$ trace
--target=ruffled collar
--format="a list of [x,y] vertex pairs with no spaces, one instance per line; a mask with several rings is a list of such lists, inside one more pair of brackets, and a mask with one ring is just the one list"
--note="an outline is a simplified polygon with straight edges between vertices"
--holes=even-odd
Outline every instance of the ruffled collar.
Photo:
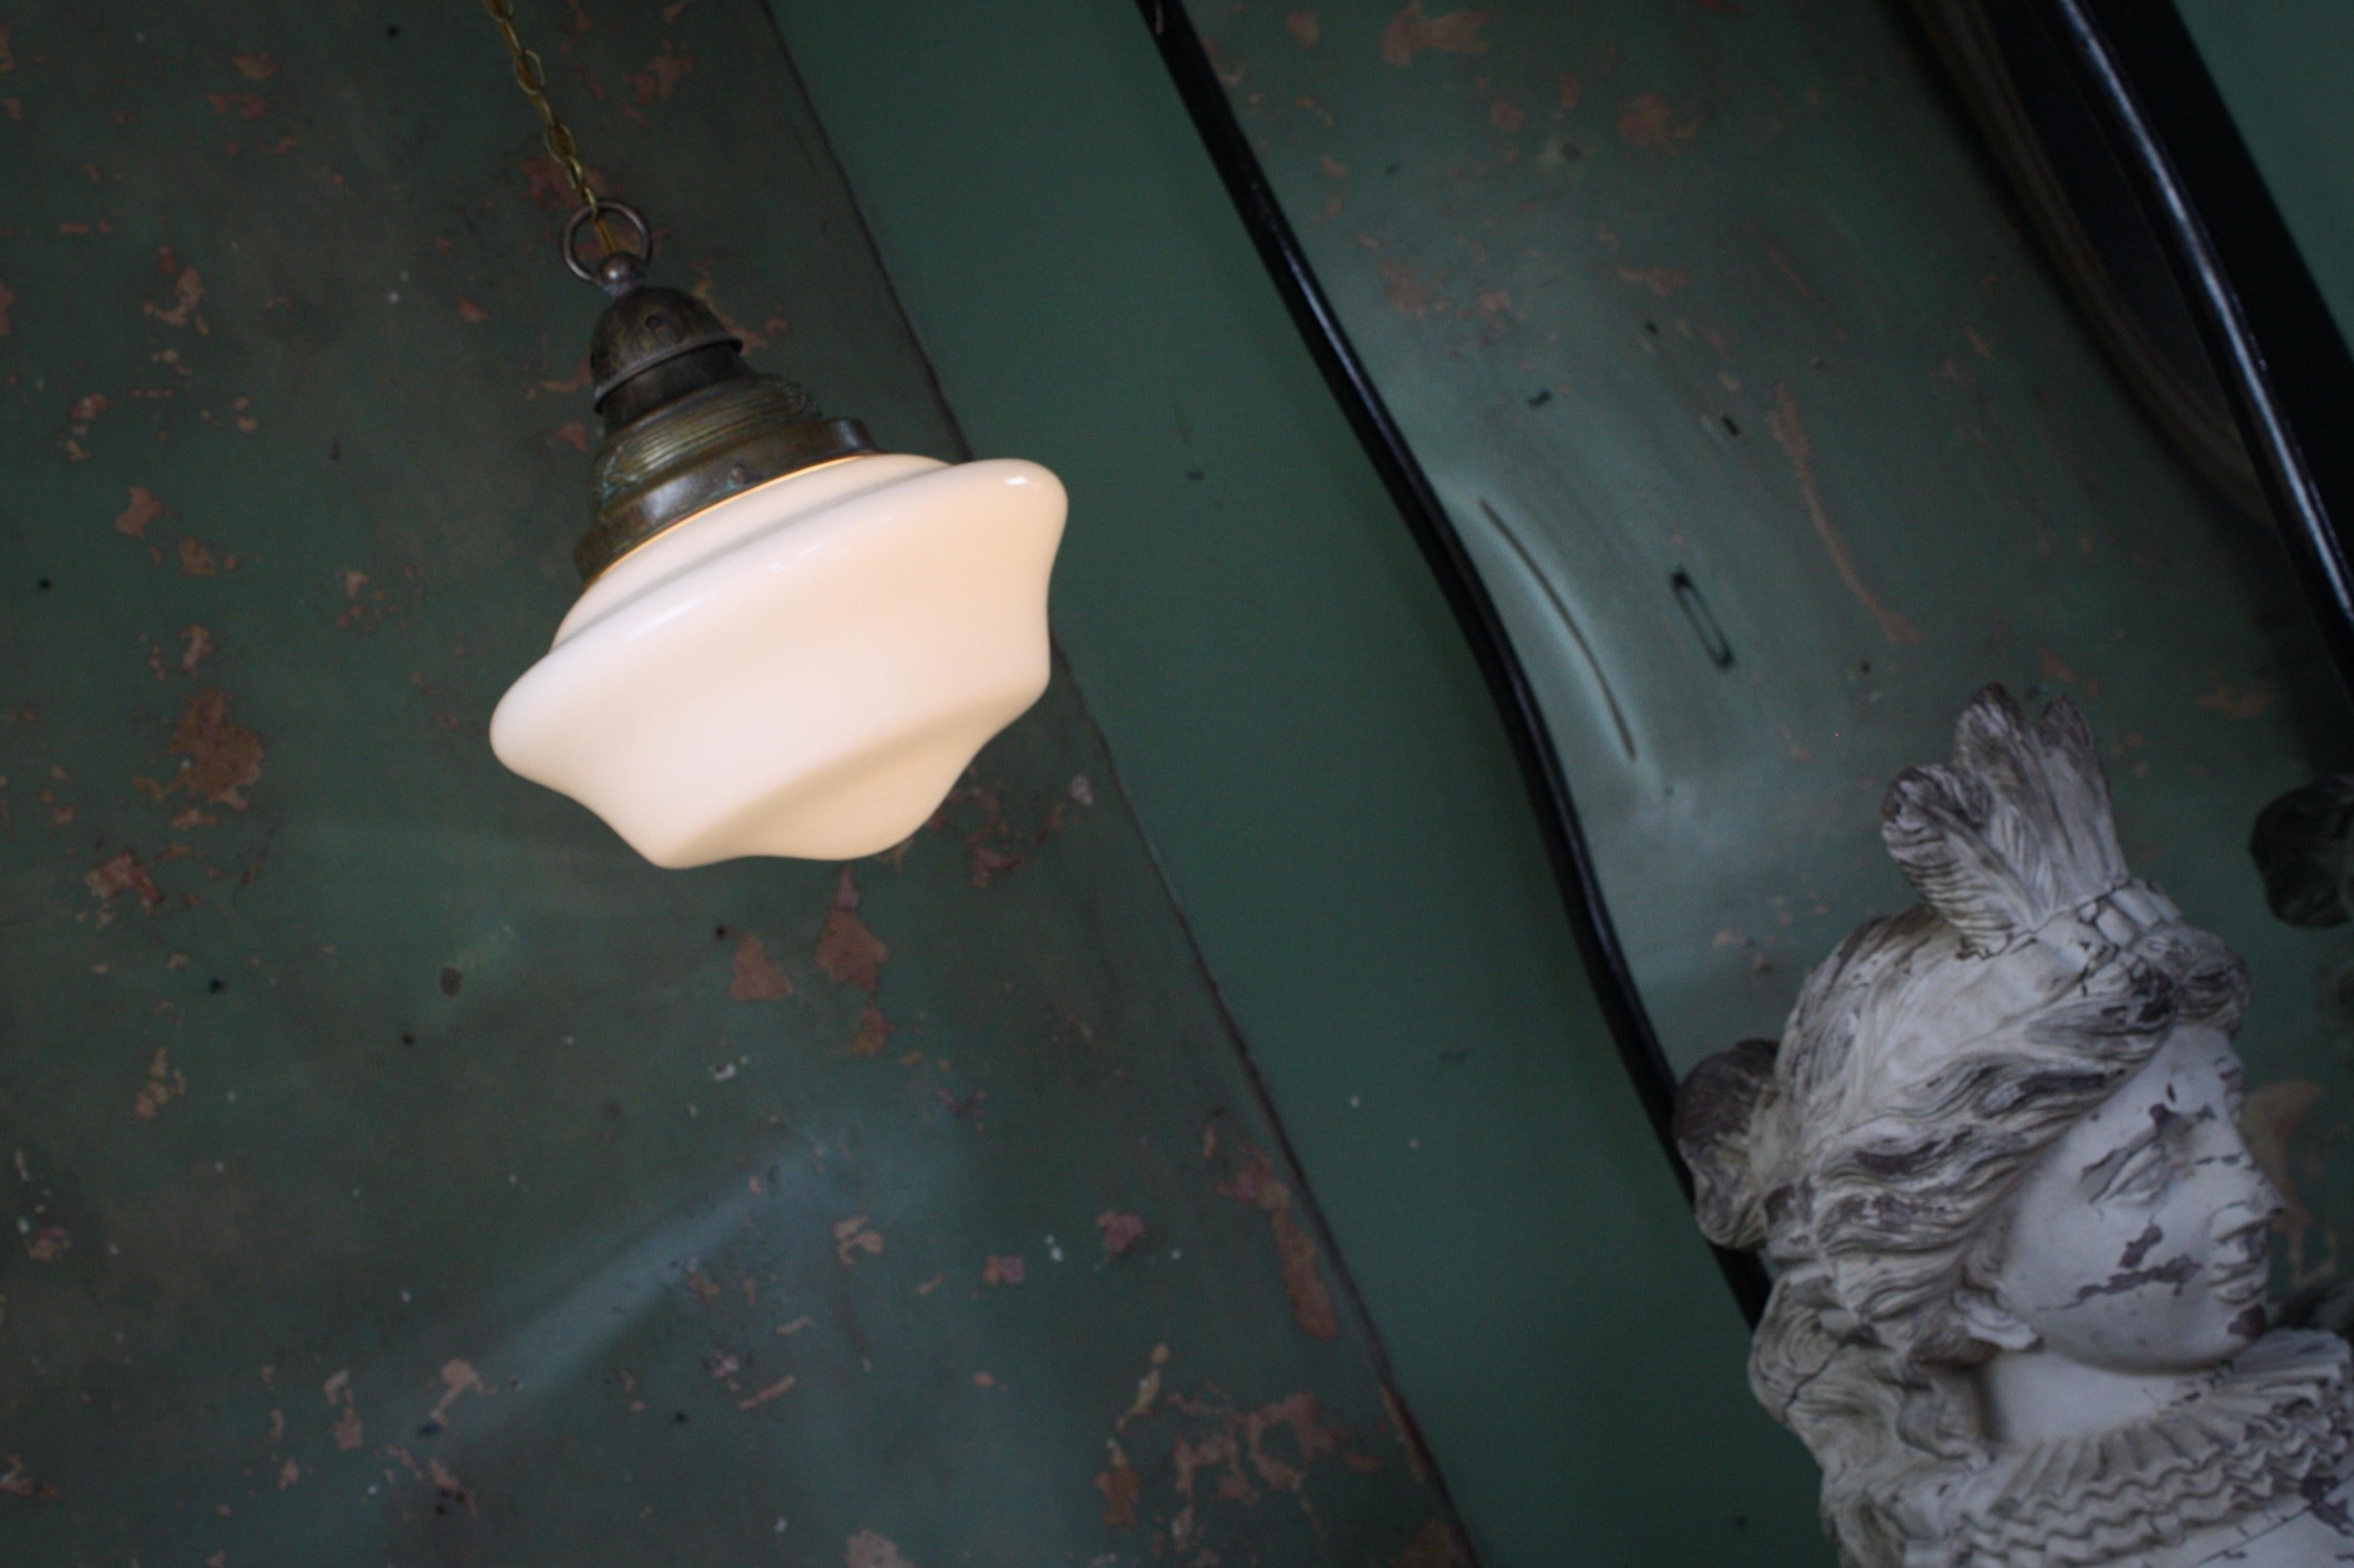
[[2145,1420],[2092,1433],[1995,1450],[1987,1465],[1949,1495],[1940,1561],[1958,1568],[2088,1568],[2175,1545],[2202,1531],[2271,1511],[2287,1517],[2336,1487],[2354,1452],[2354,1348],[2332,1334],[2283,1330],[2265,1336],[2221,1372],[2207,1389]]

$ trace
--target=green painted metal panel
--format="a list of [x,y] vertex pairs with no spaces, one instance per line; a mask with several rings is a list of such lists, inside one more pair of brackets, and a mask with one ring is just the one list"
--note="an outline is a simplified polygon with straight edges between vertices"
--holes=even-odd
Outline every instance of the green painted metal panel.
[[[496,694],[544,646],[573,590],[567,550],[584,516],[585,331],[599,302],[555,263],[560,202],[478,6],[29,5],[0,18],[0,459],[10,479],[0,505],[0,1563],[1052,1564],[1450,1562],[1446,1514],[1388,1414],[1370,1338],[1069,680],[987,753],[937,821],[893,853],[847,869],[767,862],[658,873],[570,803],[502,773],[482,736]],[[599,172],[667,226],[665,267],[891,447],[954,455],[959,441],[763,9],[744,0],[522,7]]]
[[1536,675],[1635,973],[1679,1068],[1745,1036],[1776,1035],[1803,974],[1859,921],[1911,901],[1878,841],[1881,798],[1898,769],[1942,756],[1954,714],[1987,681],[2079,704],[2104,742],[2135,864],[2248,958],[2258,1000],[2242,1039],[2283,1175],[2310,1215],[2282,1248],[2284,1284],[2334,1280],[2350,1200],[2345,1006],[2328,983],[2344,939],[2274,918],[2244,845],[2266,802],[2347,759],[2354,726],[2274,535],[2218,500],[2159,440],[2052,278],[1905,11],[1876,1],[1718,7],[1503,3],[1443,16],[1368,0],[1300,8],[1252,1],[1204,14],[1224,76],[1349,330],[1495,588]]
[[1078,507],[1057,582],[1057,632],[1391,1354],[1398,1383],[1490,1565],[1826,1562],[1805,1454],[1756,1409],[1744,1384],[1744,1332],[1628,1087],[1584,977],[1519,775],[1459,630],[1285,316],[1131,6],[1057,0],[967,7],[888,0],[851,7],[779,0],[773,6],[949,397],[980,450],[1034,455],[1066,475]]
[[2354,103],[2346,88],[2354,76],[2354,11],[2327,0],[2275,0],[2264,5],[2231,5],[2222,0],[2174,0],[2343,333],[2354,336]]

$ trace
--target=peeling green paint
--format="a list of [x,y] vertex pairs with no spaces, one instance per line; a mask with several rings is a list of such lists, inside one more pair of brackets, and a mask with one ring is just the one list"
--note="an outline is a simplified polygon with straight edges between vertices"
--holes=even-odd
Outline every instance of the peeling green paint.
[[[489,25],[474,7],[35,5],[7,17],[0,144],[16,198],[0,221],[0,455],[11,475],[0,620],[0,1180],[15,1230],[0,1242],[0,1558],[33,1562],[945,1564],[1443,1561],[1447,1513],[1394,1419],[1365,1329],[1070,682],[990,749],[933,823],[890,854],[847,868],[760,862],[672,874],[645,867],[579,809],[496,768],[482,726],[568,603],[588,436],[578,349],[598,302],[555,260],[560,207]],[[667,227],[663,268],[889,446],[954,456],[959,441],[761,7],[707,0],[526,16],[599,175]]]
[[2265,803],[2354,757],[2354,723],[2274,535],[2218,498],[2164,446],[2071,308],[1903,8],[1864,4],[1699,6],[1494,5],[1438,18],[1379,0],[1312,6],[1250,3],[1205,9],[1203,22],[1234,99],[1345,323],[1484,567],[1532,666],[1636,975],[1679,1068],[1740,1038],[1776,1034],[1803,976],[1859,921],[1909,903],[1877,836],[1882,795],[1901,768],[1943,756],[1954,714],[1985,683],[2078,704],[2103,742],[2133,863],[2248,959],[2257,996],[2241,1040],[2254,1083],[2326,1085],[2281,1130],[2278,1165],[2311,1213],[2281,1247],[2284,1286],[2337,1279],[2348,1207],[2349,1015],[2327,983],[2343,938],[2289,927],[2270,915],[2245,842]]

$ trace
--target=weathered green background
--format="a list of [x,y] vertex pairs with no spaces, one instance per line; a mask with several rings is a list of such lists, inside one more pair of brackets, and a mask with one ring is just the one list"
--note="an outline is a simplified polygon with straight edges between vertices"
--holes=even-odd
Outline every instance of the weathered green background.
[[1872,0],[1706,6],[1506,1],[1444,15],[1373,0],[1298,6],[1253,0],[1204,8],[1223,74],[1341,316],[1483,566],[1532,662],[1637,977],[1679,1068],[1744,1036],[1776,1034],[1806,970],[1862,918],[1910,901],[1877,836],[1880,800],[1895,771],[1944,756],[1955,713],[1987,681],[2080,705],[2104,743],[2135,865],[2249,958],[2258,1000],[2243,1037],[2276,1171],[2301,1202],[2282,1269],[2298,1284],[2334,1277],[2349,1211],[2346,1012],[2322,978],[2343,941],[2274,919],[2243,846],[2256,813],[2280,792],[2354,760],[2354,726],[2274,537],[2215,498],[2162,445],[2062,294],[1903,8]]
[[1057,633],[1223,994],[1228,1000],[1481,1557],[1490,1566],[1823,1563],[1811,1461],[1746,1393],[1746,1330],[1697,1234],[1594,1003],[1517,768],[1458,627],[1284,313],[1140,23],[1126,0],[1013,0],[995,5],[773,0],[773,7],[953,406],[978,448],[1046,461],[1096,505],[1067,542],[1055,585]]
[[[1369,1340],[1100,747],[1067,681],[995,747],[938,824],[855,872],[766,862],[682,874],[648,869],[577,807],[499,771],[482,733],[496,694],[543,647],[568,599],[589,431],[578,350],[599,300],[562,273],[550,247],[562,210],[479,6],[17,5],[0,16],[0,1175],[14,1227],[0,1254],[0,1561],[8,1563],[1076,1563],[1453,1562],[1445,1515],[1387,1413]],[[952,455],[959,442],[759,5],[522,5],[599,173],[673,231],[663,265],[890,446]],[[1075,528],[1101,526],[1101,499],[1080,491]]]
[[[1384,1409],[1368,1336],[1288,1167],[1219,1005],[1230,1003],[1486,1563],[1820,1562],[1809,1465],[1742,1388],[1743,1330],[1688,1223],[1592,1005],[1507,748],[1452,620],[1300,348],[1126,3],[772,3],[960,422],[982,450],[1049,461],[1076,494],[1055,614],[1076,678],[991,751],[944,823],[855,874],[861,923],[889,948],[870,994],[846,954],[832,870],[771,864],[654,874],[578,810],[496,770],[480,726],[564,609],[589,422],[576,355],[596,304],[547,255],[561,207],[476,7],[22,7],[0,19],[0,1157],[19,1231],[0,1259],[0,1562],[712,1563],[1449,1563],[1458,1554]],[[1431,466],[1520,528],[1613,677],[1639,767],[1576,663],[1551,694],[1589,811],[1627,865],[1730,904],[1723,928],[1629,889],[1620,899],[1681,1059],[1772,1022],[1804,961],[1895,887],[1870,852],[1869,803],[1889,768],[1932,754],[1967,686],[1993,675],[2075,694],[2119,746],[2121,795],[2151,872],[2259,960],[2258,1073],[2324,1087],[2295,1145],[2306,1199],[2329,1211],[2344,1074],[2313,975],[2337,947],[2264,929],[2236,844],[2263,798],[2331,761],[2343,727],[2260,535],[2213,511],[2158,453],[2052,293],[1897,11],[1840,4],[1487,9],[1476,29],[1410,5],[1202,7],[1248,122]],[[743,0],[524,0],[595,164],[673,230],[665,265],[889,445],[952,456],[959,442],[761,10]],[[1736,654],[1720,676],[1666,579],[1683,566]],[[1097,1220],[1130,1213],[1146,1239],[1110,1260]],[[1896,646],[1853,584],[1925,634]]]

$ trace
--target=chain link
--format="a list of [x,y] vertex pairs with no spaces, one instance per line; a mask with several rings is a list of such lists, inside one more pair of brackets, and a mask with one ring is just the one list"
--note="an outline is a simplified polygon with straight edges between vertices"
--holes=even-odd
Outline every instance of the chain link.
[[549,156],[567,178],[601,245],[608,253],[620,248],[581,161],[571,132],[546,97],[546,79],[541,57],[524,44],[514,22],[512,0],[483,0],[484,7],[501,31],[512,57],[514,79],[542,119],[544,143]]

